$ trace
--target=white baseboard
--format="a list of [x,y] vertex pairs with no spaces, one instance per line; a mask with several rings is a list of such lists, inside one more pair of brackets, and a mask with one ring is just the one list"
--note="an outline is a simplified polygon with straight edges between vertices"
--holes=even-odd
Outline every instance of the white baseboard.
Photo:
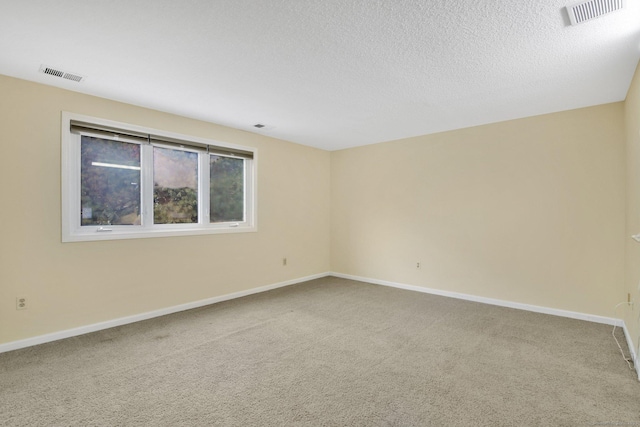
[[328,272],[318,274],[260,287],[183,304],[143,313],[111,320],[70,329],[11,342],[0,344],[0,353],[11,351],[80,335],[149,319],[217,303],[279,288],[303,282],[328,276],[330,275]]
[[564,317],[620,327],[623,329],[632,360],[639,380],[640,380],[640,370],[638,365],[640,361],[635,351],[631,337],[624,321],[620,319],[564,310],[526,304],[497,299],[478,296],[411,285],[345,274],[332,272],[328,275],[341,278],[359,281],[363,282],[436,295],[483,303],[528,311],[559,316]]
[[526,304],[491,298],[477,296],[469,294],[447,291],[381,280],[362,277],[333,272],[329,274],[332,276],[391,287],[419,292],[454,298],[476,302],[541,313],[605,324],[620,326],[624,325],[622,319],[618,319],[564,310]]
[[630,357],[632,361],[639,380],[640,382],[640,368],[638,365],[639,362],[638,355],[635,350],[634,345],[629,332],[626,326],[626,323],[623,322],[622,328],[626,339],[628,348],[630,353]]
[[598,323],[618,326],[623,328],[629,350],[640,381],[639,361],[626,325],[622,319],[612,318],[538,306],[472,295],[381,280],[332,272],[327,272],[242,291],[143,313],[38,336],[16,341],[0,344],[0,353],[6,352],[72,337],[149,319],[230,300],[324,277],[331,276],[402,289],[448,297],[494,305],[582,320]]

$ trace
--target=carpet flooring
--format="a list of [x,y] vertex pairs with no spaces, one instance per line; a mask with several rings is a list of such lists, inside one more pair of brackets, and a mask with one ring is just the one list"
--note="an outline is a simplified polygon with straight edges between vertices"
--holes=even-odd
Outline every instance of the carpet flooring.
[[640,426],[640,383],[619,354],[609,326],[401,290],[342,279],[328,277],[227,302],[42,345],[0,354],[0,426],[582,426],[609,425]]

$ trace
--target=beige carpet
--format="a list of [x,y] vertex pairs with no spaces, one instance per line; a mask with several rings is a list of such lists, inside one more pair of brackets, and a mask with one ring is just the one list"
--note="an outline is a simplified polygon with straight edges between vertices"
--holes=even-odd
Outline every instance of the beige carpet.
[[0,425],[9,426],[536,426],[640,425],[640,384],[619,354],[609,326],[428,295],[335,278],[326,278],[203,308],[0,355]]

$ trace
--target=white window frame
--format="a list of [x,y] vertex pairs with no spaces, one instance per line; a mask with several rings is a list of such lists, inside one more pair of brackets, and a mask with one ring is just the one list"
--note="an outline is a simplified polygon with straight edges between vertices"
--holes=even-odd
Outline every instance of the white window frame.
[[[256,148],[243,146],[108,120],[62,111],[62,128],[61,132],[62,152],[62,206],[62,242],[111,240],[226,233],[257,232],[257,159],[258,153]],[[245,196],[244,205],[245,213],[243,222],[231,222],[209,223],[209,165],[210,153],[203,151],[199,151],[198,202],[198,223],[186,224],[153,224],[153,145],[141,145],[140,155],[141,177],[141,225],[81,226],[81,193],[80,189],[81,169],[81,135],[71,130],[72,123],[83,123],[92,125],[99,129],[116,129],[125,133],[145,134],[170,141],[183,141],[194,145],[215,147],[230,152],[237,151],[252,154],[244,159],[245,168],[245,180],[244,184]]]

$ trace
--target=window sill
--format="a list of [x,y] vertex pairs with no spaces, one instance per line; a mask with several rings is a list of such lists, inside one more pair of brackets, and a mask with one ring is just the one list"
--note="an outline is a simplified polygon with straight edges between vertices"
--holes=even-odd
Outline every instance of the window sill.
[[146,230],[142,231],[138,230],[134,231],[118,230],[103,232],[87,232],[63,233],[62,240],[63,243],[73,242],[94,241],[132,239],[168,237],[221,234],[257,232],[257,226],[242,226],[234,227],[231,226],[227,227],[187,227],[179,229],[164,230],[162,229]]

